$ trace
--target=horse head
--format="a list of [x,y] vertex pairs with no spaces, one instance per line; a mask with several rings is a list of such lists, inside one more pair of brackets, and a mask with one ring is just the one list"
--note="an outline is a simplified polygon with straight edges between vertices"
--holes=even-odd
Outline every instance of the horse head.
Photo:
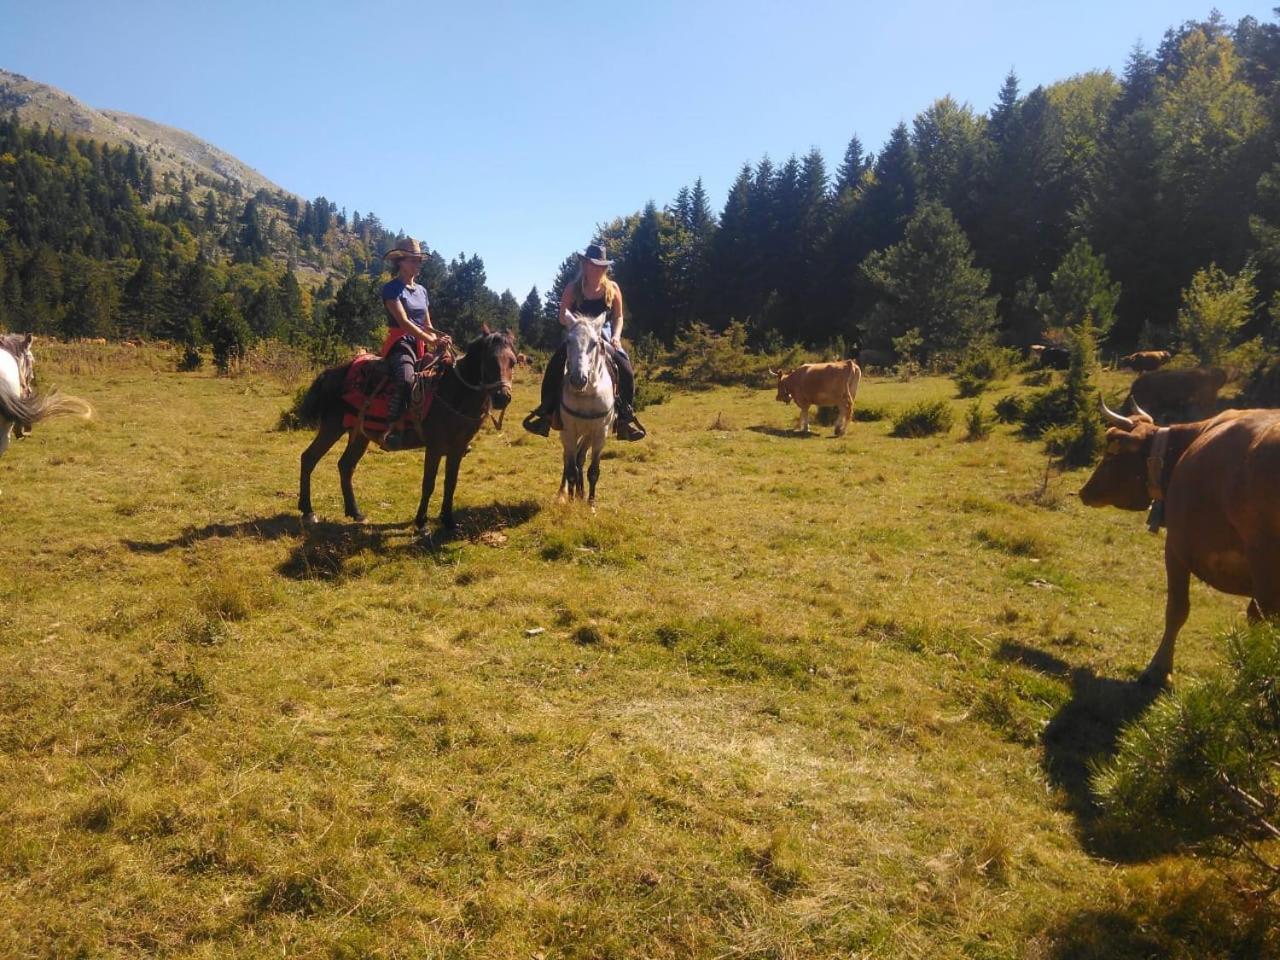
[[493,331],[483,323],[480,335],[468,345],[464,360],[475,357],[478,364],[477,385],[490,392],[492,405],[495,409],[502,410],[508,406],[512,398],[512,377],[516,362],[513,334],[509,330]]
[[593,318],[569,313],[570,322],[566,339],[567,352],[566,377],[572,389],[580,393],[584,392],[597,381],[603,361],[602,331],[608,315],[603,313]]

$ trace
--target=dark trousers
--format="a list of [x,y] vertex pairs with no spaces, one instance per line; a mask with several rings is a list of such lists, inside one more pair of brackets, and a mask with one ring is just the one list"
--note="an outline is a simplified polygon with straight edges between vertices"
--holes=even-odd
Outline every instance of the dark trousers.
[[404,413],[409,401],[416,369],[417,358],[414,338],[406,336],[395,343],[389,352],[386,360],[389,377],[396,386],[389,408],[389,420],[392,424]]
[[[541,411],[548,416],[558,408],[562,392],[567,356],[567,347],[563,343],[549,360],[542,383],[541,394],[542,400]],[[630,360],[626,352],[615,348],[611,344],[605,343],[605,347],[615,364],[617,372],[617,407],[630,415],[634,400],[635,386],[634,371]]]

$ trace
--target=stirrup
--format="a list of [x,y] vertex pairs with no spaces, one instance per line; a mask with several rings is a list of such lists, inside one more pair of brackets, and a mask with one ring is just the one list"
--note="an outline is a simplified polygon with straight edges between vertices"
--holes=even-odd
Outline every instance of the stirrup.
[[647,432],[643,426],[633,414],[630,418],[618,418],[616,425],[616,433],[619,439],[625,441],[637,441],[643,439],[647,436]]
[[548,437],[551,429],[551,422],[549,417],[539,408],[529,414],[522,423],[522,427],[531,433],[544,437]]

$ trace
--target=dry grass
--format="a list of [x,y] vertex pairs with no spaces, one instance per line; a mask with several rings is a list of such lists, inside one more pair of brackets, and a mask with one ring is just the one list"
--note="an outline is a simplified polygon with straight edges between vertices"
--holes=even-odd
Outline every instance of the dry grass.
[[[1158,546],[1137,515],[1085,510],[1069,495],[1052,511],[1021,500],[1042,476],[1042,453],[998,426],[988,443],[888,437],[893,412],[954,393],[948,380],[864,381],[858,402],[887,412],[886,422],[856,422],[844,439],[792,436],[794,415],[767,392],[735,388],[674,396],[645,413],[652,440],[613,447],[602,472],[599,515],[553,504],[560,457],[554,442],[484,432],[464,467],[458,500],[464,536],[424,552],[408,536],[421,470],[418,456],[370,454],[356,479],[370,526],[342,525],[333,456],[316,473],[316,506],[331,522],[304,536],[293,513],[298,455],[308,438],[272,429],[292,390],[267,379],[177,375],[150,363],[50,356],[42,374],[98,408],[93,424],[47,424],[0,461],[4,554],[0,591],[0,956],[773,957],[1150,956],[1150,943],[1208,943],[1201,955],[1257,955],[1275,945],[1187,893],[1216,881],[1194,861],[1173,860],[1181,887],[1154,878],[1163,865],[1116,866],[1092,853],[1081,771],[1119,721],[1113,705],[1154,648],[1164,596]],[[1196,587],[1178,668],[1193,673],[1218,660],[1212,633],[1242,613],[1241,602]],[[1176,932],[1143,941],[1133,930],[1181,922]],[[517,408],[533,405],[537,385],[517,382]]]

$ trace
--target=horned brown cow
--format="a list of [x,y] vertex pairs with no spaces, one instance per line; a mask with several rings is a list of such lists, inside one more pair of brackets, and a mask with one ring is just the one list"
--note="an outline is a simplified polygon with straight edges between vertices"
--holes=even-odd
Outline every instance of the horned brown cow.
[[1226,383],[1227,374],[1219,368],[1199,367],[1195,368],[1163,369],[1146,372],[1137,377],[1131,387],[1131,400],[1160,419],[1171,420],[1197,420],[1210,416],[1215,410],[1219,392]]
[[835,362],[805,364],[788,373],[781,371],[772,371],[777,378],[777,401],[784,403],[795,402],[801,411],[801,432],[809,433],[809,406],[838,406],[839,414],[834,433],[835,437],[843,435],[852,417],[852,411],[862,372],[854,360]]
[[1172,357],[1172,352],[1165,350],[1139,351],[1123,357],[1119,360],[1119,365],[1138,372],[1154,371],[1165,365]]
[[1221,592],[1252,598],[1247,612],[1251,619],[1280,617],[1280,503],[1273,493],[1280,488],[1280,410],[1232,410],[1198,422],[1159,428],[1143,410],[1128,418],[1106,408],[1102,409],[1110,424],[1104,458],[1079,494],[1085,505],[1141,510],[1153,505],[1151,528],[1167,525],[1165,549],[1167,596],[1164,638],[1141,678],[1148,683],[1163,683],[1172,671],[1176,638],[1189,613],[1189,582],[1192,575]]

